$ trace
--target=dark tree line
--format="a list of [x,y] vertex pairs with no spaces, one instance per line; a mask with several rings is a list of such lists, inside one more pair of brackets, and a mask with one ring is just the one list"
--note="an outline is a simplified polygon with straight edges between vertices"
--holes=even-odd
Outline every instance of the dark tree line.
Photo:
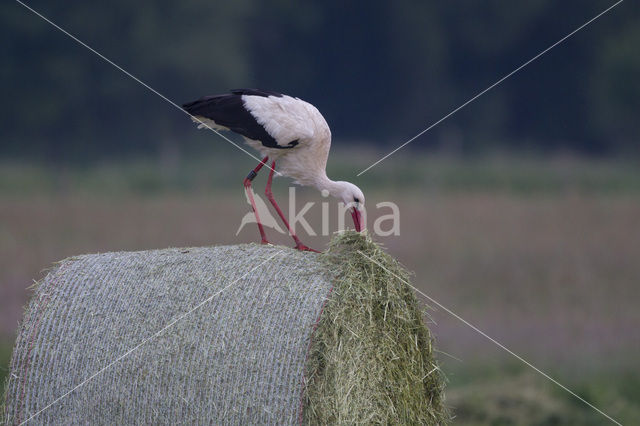
[[[236,87],[262,87],[298,96],[317,105],[331,124],[335,140],[395,145],[405,141],[606,8],[614,2],[530,0],[525,2],[459,0],[454,2],[417,1],[309,2],[240,0],[231,2],[184,0],[87,2],[75,0],[55,3],[32,0],[30,5],[177,103]],[[426,134],[414,145],[473,153],[496,149],[538,151],[572,150],[592,154],[625,154],[638,152],[640,97],[640,6],[634,2],[623,3]],[[80,160],[107,155],[118,156],[155,152],[164,144],[183,137],[189,124],[184,115],[16,3],[4,2],[0,9],[0,81],[2,96],[0,156]]]

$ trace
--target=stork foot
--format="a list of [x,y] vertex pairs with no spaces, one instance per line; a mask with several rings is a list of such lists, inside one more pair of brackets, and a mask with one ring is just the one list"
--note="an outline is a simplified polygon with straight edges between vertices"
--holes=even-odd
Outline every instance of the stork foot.
[[271,245],[272,243],[265,239],[262,239],[261,244],[264,245]]
[[316,250],[306,246],[304,244],[300,243],[298,243],[295,247],[295,249],[302,251],[308,251],[313,252],[320,253],[320,252]]

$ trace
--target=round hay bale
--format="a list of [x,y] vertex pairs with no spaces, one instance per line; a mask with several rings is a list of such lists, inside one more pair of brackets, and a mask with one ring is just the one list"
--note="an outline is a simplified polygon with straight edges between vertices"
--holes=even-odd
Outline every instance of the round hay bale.
[[430,337],[412,292],[377,266],[362,262],[365,252],[405,275],[374,243],[358,234],[348,233],[338,238],[328,255],[296,251],[285,247],[249,245],[94,254],[70,258],[58,263],[36,287],[19,330],[5,392],[5,421],[9,424],[173,424],[177,423],[264,424],[387,422],[445,423],[448,418],[442,403],[442,375],[435,368]]

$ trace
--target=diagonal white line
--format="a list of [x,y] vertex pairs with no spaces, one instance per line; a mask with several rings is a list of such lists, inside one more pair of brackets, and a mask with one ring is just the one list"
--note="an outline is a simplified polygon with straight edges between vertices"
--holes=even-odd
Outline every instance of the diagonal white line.
[[268,262],[282,252],[277,252],[247,272],[240,277],[198,304],[188,311],[180,315],[171,321],[161,329],[138,344],[95,373],[90,376],[74,387],[41,409],[24,421],[19,424],[22,425],[28,422],[87,383],[147,343],[160,335],[168,329],[187,316],[212,300],[217,296],[244,278],[252,272]]
[[511,72],[507,74],[491,85],[477,94],[419,133],[384,156],[357,174],[358,177],[398,151],[434,127],[474,101],[481,96],[495,87],[551,50],[599,18],[624,1],[620,0],[614,4],[565,36],[524,63]]
[[358,250],[360,254],[392,275],[420,294],[463,323],[489,340],[493,343],[549,380],[584,403],[604,416],[615,424],[622,426],[620,423],[601,410],[596,407],[556,380],[499,342],[463,318],[411,284],[369,256]]
[[[242,147],[225,136],[215,129],[209,126],[208,124],[197,118],[192,116],[180,106],[126,70],[105,56],[58,25],[37,11],[20,0],[15,1],[24,7],[81,45],[138,83],[164,100],[205,127],[212,131],[234,146],[254,159],[260,162],[261,160]],[[273,170],[272,167],[265,163],[266,168]],[[274,170],[276,174],[281,175],[279,172]]]

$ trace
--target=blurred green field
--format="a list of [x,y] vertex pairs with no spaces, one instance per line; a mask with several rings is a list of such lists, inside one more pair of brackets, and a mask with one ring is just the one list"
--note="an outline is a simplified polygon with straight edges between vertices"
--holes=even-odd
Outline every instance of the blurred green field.
[[[434,155],[398,153],[360,176],[355,175],[380,158],[380,154],[363,148],[338,151],[331,154],[327,170],[330,177],[353,181],[366,190],[382,191],[386,190],[462,192],[477,191],[506,192],[513,194],[560,194],[568,192],[592,194],[640,194],[640,165],[638,159],[589,160],[568,155],[552,157],[493,155],[465,159],[443,155]],[[247,156],[240,155],[231,148],[223,147],[220,157],[224,157],[224,162],[208,153],[203,156],[184,159],[141,159],[118,162],[102,162],[80,165],[47,167],[47,165],[0,161],[0,196],[68,191],[120,196],[124,194],[149,195],[172,192],[189,193],[234,192],[246,173],[257,163]]]
[[[335,154],[330,161],[329,176],[353,181],[364,189],[370,210],[380,201],[395,201],[401,210],[401,236],[379,238],[402,263],[415,272],[414,285],[541,368],[620,421],[630,424],[640,416],[640,381],[636,364],[640,356],[640,207],[640,169],[634,162],[589,160],[570,157],[542,158],[513,158],[506,155],[462,160],[441,156],[401,155],[356,178],[355,173],[377,159],[371,152],[357,150]],[[249,211],[240,183],[254,161],[231,153],[222,162],[215,158],[134,161],[50,168],[45,165],[9,163],[0,164],[0,364],[0,377],[6,374],[11,344],[31,284],[53,262],[78,253],[255,242],[259,234],[251,224],[235,235],[242,217]],[[443,368],[449,378],[448,397],[460,424],[606,424],[606,419],[517,362],[500,349],[440,310],[430,311]],[[322,201],[314,189],[299,190],[298,208],[308,201]],[[275,180],[275,191],[286,213],[286,181]],[[301,235],[304,242],[321,249],[330,238]],[[314,207],[307,216],[310,223],[320,224],[320,206]],[[274,242],[292,245],[288,238],[268,230]],[[331,202],[331,230],[336,230],[335,203]],[[256,179],[257,192],[264,187],[265,176]]]
[[[485,365],[471,365],[455,372],[456,378],[449,383],[447,396],[449,404],[454,408],[454,424],[471,425],[535,425],[539,426],[566,425],[601,425],[613,423],[577,399],[521,364],[507,363],[498,365],[494,363]],[[628,374],[586,374],[582,377],[563,381],[574,392],[623,424],[635,424],[640,416],[640,405],[637,400],[640,393],[640,376],[636,372]],[[556,378],[563,373],[554,371]]]

